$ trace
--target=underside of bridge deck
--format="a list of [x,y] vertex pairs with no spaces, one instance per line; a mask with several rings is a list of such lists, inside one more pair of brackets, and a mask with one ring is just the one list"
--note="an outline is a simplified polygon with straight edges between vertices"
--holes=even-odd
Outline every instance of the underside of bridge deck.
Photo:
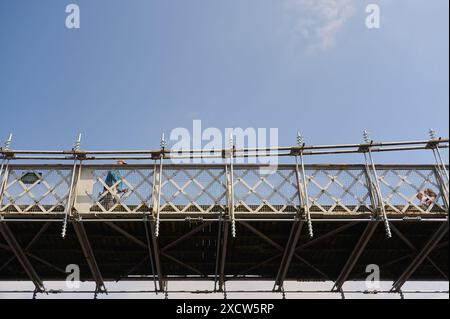
[[[80,265],[82,281],[98,281],[100,276],[105,280],[152,280],[155,275],[156,279],[171,280],[215,280],[222,275],[227,280],[275,280],[293,224],[288,222],[273,222],[261,221],[237,222],[237,237],[228,236],[227,241],[218,238],[219,222],[190,223],[186,222],[163,222],[160,226],[160,235],[155,241],[156,249],[151,248],[153,263],[159,263],[159,273],[151,267],[144,222],[129,221],[117,222],[99,221],[83,223],[87,241],[92,249],[92,255],[98,268],[98,274],[92,272],[72,223],[69,223],[66,239],[61,239],[61,223],[27,222],[8,222],[8,227],[41,281],[66,279],[65,267],[70,264]],[[306,231],[300,234],[291,263],[288,267],[285,280],[307,281],[338,280],[360,280],[366,278],[366,265],[375,264],[380,266],[382,280],[394,281],[405,278],[404,273],[416,260],[419,253],[426,253],[425,258],[408,276],[407,280],[448,280],[449,267],[448,224],[440,222],[391,222],[397,234],[388,240],[382,223],[376,224],[365,244],[358,253],[358,258],[350,261],[351,267],[346,269],[345,279],[342,272],[351,259],[370,223],[366,222],[334,221],[314,223],[315,236],[311,239]],[[0,239],[0,280],[29,280],[27,273],[5,239]],[[223,269],[217,266],[218,261],[217,254],[224,251],[226,255]],[[434,236],[441,228],[441,237]],[[430,248],[429,241],[434,238],[434,242]]]

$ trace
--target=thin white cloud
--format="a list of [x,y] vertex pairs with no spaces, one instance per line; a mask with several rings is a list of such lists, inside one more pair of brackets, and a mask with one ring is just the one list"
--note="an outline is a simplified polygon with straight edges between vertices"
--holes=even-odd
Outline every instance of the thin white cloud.
[[310,50],[320,49],[325,50],[332,48],[335,46],[338,33],[345,24],[353,15],[355,11],[355,0],[286,0],[286,17],[287,27],[295,43],[300,44]]

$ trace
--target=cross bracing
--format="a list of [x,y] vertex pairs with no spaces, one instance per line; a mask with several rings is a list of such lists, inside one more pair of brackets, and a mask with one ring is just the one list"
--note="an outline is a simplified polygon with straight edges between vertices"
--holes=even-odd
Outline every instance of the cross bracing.
[[[283,291],[283,283],[288,280],[330,280],[335,282],[334,291],[342,291],[345,281],[365,279],[365,267],[369,264],[380,264],[382,279],[394,281],[392,292],[399,292],[406,281],[414,280],[448,280],[448,166],[443,161],[439,150],[448,148],[448,139],[421,141],[319,146],[300,146],[271,149],[271,155],[302,159],[291,164],[280,164],[269,170],[261,164],[238,164],[233,161],[240,156],[261,156],[261,150],[232,148],[218,151],[224,164],[172,164],[169,160],[179,157],[206,157],[210,150],[193,150],[183,153],[163,149],[156,151],[83,151],[78,148],[68,151],[29,151],[1,149],[0,196],[0,280],[31,280],[39,293],[45,290],[43,282],[47,280],[65,280],[67,264],[80,264],[82,279],[96,282],[98,293],[105,292],[105,280],[153,280],[155,292],[164,292],[170,280],[211,280],[215,285],[215,291],[224,291],[228,280],[274,280],[274,291]],[[378,152],[413,151],[432,151],[437,164],[429,165],[375,165],[372,155]],[[313,155],[363,153],[365,161],[362,165],[325,164],[305,164],[305,159]],[[119,181],[109,184],[106,177],[111,170],[119,170],[126,193],[118,195],[116,191]],[[116,159],[141,160],[139,164],[118,165],[104,162]],[[431,189],[433,194],[428,202],[419,201],[418,194]],[[114,198],[107,203],[102,199],[107,196]]]

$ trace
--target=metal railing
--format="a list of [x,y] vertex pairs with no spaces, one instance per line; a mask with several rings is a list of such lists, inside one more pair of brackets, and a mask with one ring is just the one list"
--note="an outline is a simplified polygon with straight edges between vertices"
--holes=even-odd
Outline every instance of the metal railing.
[[[159,192],[154,186],[154,166],[130,165],[123,166],[109,165],[84,165],[76,169],[80,171],[74,183],[73,211],[80,214],[95,213],[148,213],[153,211],[153,203]],[[0,213],[63,214],[68,204],[71,181],[72,167],[65,165],[9,165],[4,174],[4,183]],[[227,184],[224,167],[219,165],[186,165],[166,164],[161,174],[160,213],[204,213],[225,212],[227,208]],[[352,214],[375,212],[364,165],[331,165],[305,165],[306,183],[310,211],[314,213],[333,214],[345,213]],[[260,165],[234,165],[234,208],[236,213],[262,214],[267,213],[294,213],[302,208],[301,198],[299,194],[303,193],[296,181],[296,167],[292,165],[280,165],[270,174],[264,174]],[[379,165],[377,169],[383,203],[388,212],[401,214],[410,213],[440,213],[447,212],[444,193],[434,166],[395,165]],[[119,181],[109,186],[105,178],[113,170],[118,170],[126,192],[120,193],[116,191]],[[421,204],[416,195],[426,189],[431,189],[437,196],[427,205]]]
[[[430,218],[448,215],[448,166],[444,163],[440,152],[440,148],[448,148],[448,139],[437,138],[433,132],[430,140],[422,141],[377,143],[370,141],[366,132],[364,144],[307,146],[299,136],[297,146],[264,150],[252,149],[236,149],[231,138],[229,148],[217,151],[223,159],[223,164],[166,164],[163,160],[184,157],[186,152],[169,152],[163,139],[160,151],[80,151],[80,136],[71,151],[20,151],[10,149],[11,136],[1,150],[2,164],[0,174],[0,217],[18,216],[64,215],[63,237],[68,220],[92,216],[118,216],[122,217],[141,215],[156,221],[157,235],[161,218],[207,218],[215,215],[224,216],[234,225],[237,218],[290,218],[307,220],[312,238],[312,219],[366,217],[370,220],[383,220],[390,238],[388,215],[393,218],[413,217]],[[375,165],[372,152],[418,150],[432,150],[436,160],[436,165]],[[304,157],[309,155],[359,153],[365,155],[366,165],[304,165]],[[258,164],[235,164],[236,158],[242,156],[290,156],[296,159],[296,164],[281,164],[273,168]],[[130,159],[150,160],[148,165],[85,164],[97,160],[123,159],[127,154]],[[18,159],[71,160],[74,164],[41,164],[37,165],[13,164]],[[210,150],[189,150],[188,158],[213,156]],[[121,178],[112,181],[107,178],[113,172]],[[428,201],[421,200],[419,194],[427,194]]]

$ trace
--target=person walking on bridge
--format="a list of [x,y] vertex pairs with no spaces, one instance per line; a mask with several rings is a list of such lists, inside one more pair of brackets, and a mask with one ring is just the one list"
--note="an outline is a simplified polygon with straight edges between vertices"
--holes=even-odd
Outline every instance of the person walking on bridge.
[[[128,192],[128,190],[124,184],[122,175],[119,169],[114,169],[109,171],[105,179],[105,183],[108,187],[104,187],[103,192],[103,197],[100,201],[106,210],[110,210],[114,205],[120,201],[119,194]],[[118,160],[117,163],[118,166],[123,166],[127,164],[124,160]]]

